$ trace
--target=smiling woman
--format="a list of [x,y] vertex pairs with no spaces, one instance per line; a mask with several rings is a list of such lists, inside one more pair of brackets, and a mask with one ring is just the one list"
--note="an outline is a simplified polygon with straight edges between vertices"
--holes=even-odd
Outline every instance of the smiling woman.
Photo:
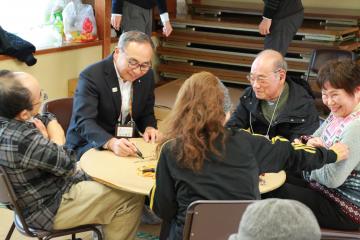
[[337,163],[327,164],[322,168],[304,173],[302,176],[287,174],[287,183],[267,196],[268,197],[274,197],[298,200],[308,206],[314,213],[318,220],[321,227],[343,230],[359,230],[360,222],[360,163],[359,152],[360,140],[359,136],[360,124],[360,64],[349,60],[334,60],[323,65],[318,74],[317,82],[322,91],[322,97],[324,104],[330,108],[331,113],[318,130],[313,133],[313,137],[307,141],[307,145],[318,147],[322,147],[329,148],[339,141],[349,146],[349,157],[342,163]]

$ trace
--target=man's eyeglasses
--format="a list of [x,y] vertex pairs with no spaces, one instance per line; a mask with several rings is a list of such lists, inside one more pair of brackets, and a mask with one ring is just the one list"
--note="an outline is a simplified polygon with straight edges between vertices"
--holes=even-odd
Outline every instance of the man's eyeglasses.
[[46,92],[42,89],[40,91],[40,101],[36,103],[33,104],[33,106],[40,104],[44,101],[46,101],[48,98],[48,96]]
[[[246,77],[248,81],[252,84],[256,83],[255,82],[255,81],[260,85],[262,85],[266,84],[268,79],[269,79],[270,75],[271,74],[265,75],[261,75],[257,76],[251,73],[246,76]],[[270,73],[276,73],[280,71],[282,69],[278,69],[272,72]]]
[[147,63],[143,63],[141,64],[135,59],[131,58],[129,59],[128,60],[128,67],[132,69],[133,70],[138,69],[136,68],[140,68],[140,71],[143,72],[147,72],[152,66],[151,62]]

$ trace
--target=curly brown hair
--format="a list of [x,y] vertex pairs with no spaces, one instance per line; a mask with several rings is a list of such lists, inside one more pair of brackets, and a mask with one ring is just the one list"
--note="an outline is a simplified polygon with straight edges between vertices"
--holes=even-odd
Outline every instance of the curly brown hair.
[[[171,139],[176,139],[176,143],[172,145],[172,150],[177,159],[178,163],[181,167],[187,168],[195,172],[201,171],[207,153],[213,153],[221,158],[221,150],[224,149],[225,134],[225,129],[223,123],[225,119],[225,115],[223,107],[224,101],[224,92],[220,86],[218,78],[209,72],[202,72],[194,74],[184,82],[178,93],[174,106],[165,121],[166,129],[164,133],[164,137],[159,145],[158,154],[162,144]],[[215,146],[215,142],[219,137],[222,143],[219,148]]]

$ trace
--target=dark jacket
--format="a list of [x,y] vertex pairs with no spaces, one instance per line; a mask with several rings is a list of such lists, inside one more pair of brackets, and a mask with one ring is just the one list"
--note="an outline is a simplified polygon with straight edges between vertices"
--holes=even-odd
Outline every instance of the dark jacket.
[[176,159],[176,155],[172,148],[176,142],[175,140],[165,143],[161,151],[156,172],[156,186],[151,195],[151,203],[154,211],[158,215],[167,223],[171,222],[170,239],[181,239],[182,229],[184,224],[186,209],[191,202],[198,200],[249,200],[260,199],[259,186],[259,174],[267,172],[277,172],[284,169],[297,171],[303,169],[315,169],[319,168],[324,164],[336,161],[336,155],[333,151],[329,151],[324,148],[319,149],[311,148],[306,148],[301,144],[294,148],[288,140],[277,137],[269,141],[264,136],[252,135],[244,130],[227,130],[228,137],[225,142],[225,150],[222,151],[223,159],[213,154],[207,154],[203,167],[200,173],[195,173],[178,165]]
[[[81,72],[74,98],[73,111],[66,138],[66,143],[68,147],[76,151],[79,159],[85,151],[91,148],[99,148],[105,144],[108,140],[114,136],[116,123],[120,114],[121,106],[121,95],[117,76],[113,61],[113,56],[111,55],[105,59],[90,66]],[[147,126],[156,127],[156,120],[154,114],[154,82],[152,69],[141,78],[133,82],[133,92],[132,115],[138,129],[143,132]]]
[[[315,106],[314,100],[310,94],[301,86],[293,81],[287,78],[287,82],[289,86],[289,95],[287,103],[274,121],[270,129],[269,134],[271,138],[275,136],[283,136],[291,141],[296,138],[302,135],[311,135],[319,126],[319,114]],[[251,126],[255,133],[261,134],[265,135],[269,126],[269,122],[265,118],[261,110],[261,106],[260,102],[256,97],[255,93],[252,89],[252,87],[248,87],[240,98],[240,102],[227,124],[228,127],[242,128],[246,129],[250,127],[250,113],[251,115]]]
[[36,50],[34,45],[27,41],[13,34],[6,31],[0,26],[0,54],[2,54],[14,57],[21,61],[25,62],[28,66],[30,66],[34,65],[37,61],[38,60],[34,58],[33,54]]
[[[117,14],[122,14],[123,12],[123,2],[126,1],[141,7],[145,9],[150,9],[154,7],[155,5],[155,0],[112,0],[112,13]],[[160,14],[167,12],[167,7],[166,0],[156,0],[156,1],[159,11]]]
[[264,4],[263,16],[270,19],[279,19],[284,18],[304,10],[303,9],[303,6],[301,0],[264,0]]

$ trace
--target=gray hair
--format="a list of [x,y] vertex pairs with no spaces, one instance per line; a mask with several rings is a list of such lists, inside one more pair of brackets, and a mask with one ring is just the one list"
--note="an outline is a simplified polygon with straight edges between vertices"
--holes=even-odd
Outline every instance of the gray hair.
[[152,41],[149,36],[142,32],[133,30],[135,31],[130,31],[122,33],[119,39],[117,47],[122,50],[124,50],[130,42],[145,43],[147,43],[151,45],[152,49],[154,49],[154,45]]
[[223,105],[224,111],[225,114],[231,111],[232,107],[232,103],[229,92],[225,85],[218,79],[218,80],[220,87],[224,93],[224,101]]
[[311,210],[301,202],[293,200],[279,199],[272,198],[258,201],[248,206],[244,213],[240,223],[238,233],[231,235],[228,240],[274,240],[272,239],[281,240],[320,240],[321,236],[320,228],[316,218]]
[[281,53],[275,50],[271,49],[266,49],[257,54],[256,59],[259,57],[261,57],[263,55],[272,55],[270,59],[271,59],[272,62],[273,60],[274,70],[275,71],[279,69],[282,69],[286,71],[288,70],[288,66],[287,63]]
[[286,73],[288,69],[288,67],[287,63],[284,58],[285,57],[281,57],[281,59],[277,59],[274,63],[274,70],[282,69],[285,70]]

